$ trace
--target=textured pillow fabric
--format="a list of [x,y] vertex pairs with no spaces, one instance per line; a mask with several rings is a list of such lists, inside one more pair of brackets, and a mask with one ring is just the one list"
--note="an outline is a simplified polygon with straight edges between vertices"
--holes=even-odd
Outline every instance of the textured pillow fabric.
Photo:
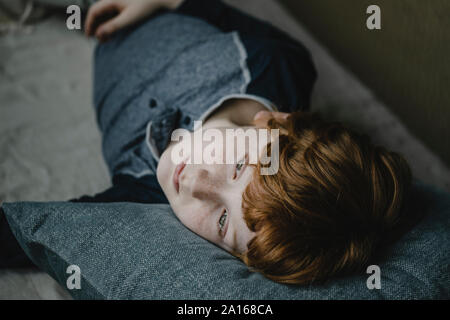
[[366,285],[368,274],[364,274],[334,279],[323,285],[301,286],[279,284],[265,278],[260,274],[250,272],[244,264],[220,248],[192,233],[179,222],[168,205],[161,204],[155,205],[128,203],[81,203],[59,202],[46,203],[30,202],[5,203],[3,207],[10,227],[28,256],[41,268],[52,276],[64,287],[69,276],[66,272],[68,265],[78,265],[81,271],[81,289],[69,290],[73,297],[79,299],[446,299],[450,298],[449,267],[450,263],[449,244],[450,195],[431,187],[415,182],[409,208],[424,211],[426,215],[416,227],[406,234],[388,250],[384,259],[379,264],[381,271],[381,290],[369,290]]

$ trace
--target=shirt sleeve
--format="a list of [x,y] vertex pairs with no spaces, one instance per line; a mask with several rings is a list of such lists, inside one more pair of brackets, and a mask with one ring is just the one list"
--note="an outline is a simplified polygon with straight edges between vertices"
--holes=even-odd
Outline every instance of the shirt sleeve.
[[85,195],[81,197],[69,200],[71,202],[125,202],[148,203],[169,203],[160,186],[155,175],[148,175],[138,179],[128,175],[118,175],[113,178],[113,186],[106,190],[93,196]]
[[36,267],[32,261],[28,257],[23,250],[16,239],[10,228],[3,210],[0,206],[0,269],[9,268],[25,268]]
[[264,40],[249,36],[242,36],[241,38],[247,50],[247,64],[251,76],[251,80],[247,88],[247,93],[258,96],[262,96],[274,103],[280,112],[309,111],[312,91],[317,78],[317,72],[310,52],[302,46],[283,43],[275,40]]
[[186,0],[173,11],[175,12],[199,18],[218,28],[224,32],[238,31],[240,34],[244,34],[286,42],[297,42],[286,33],[278,29],[269,23],[257,18],[251,16],[225,3],[221,0]]
[[179,13],[196,17],[202,19],[210,24],[215,26],[224,32],[238,31],[246,53],[246,61],[250,74],[251,79],[246,89],[246,93],[263,97],[274,103],[278,110],[284,112],[305,111],[309,110],[312,90],[317,77],[317,73],[310,53],[303,44],[269,23],[251,16],[226,4],[221,0],[185,0],[175,11]]

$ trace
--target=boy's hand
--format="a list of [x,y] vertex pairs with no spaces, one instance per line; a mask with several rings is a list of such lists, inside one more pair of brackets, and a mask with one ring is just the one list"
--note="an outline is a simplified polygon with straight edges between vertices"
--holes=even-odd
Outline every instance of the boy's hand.
[[88,36],[94,36],[101,42],[108,40],[113,33],[125,27],[136,23],[150,15],[157,10],[163,7],[169,9],[175,9],[183,0],[101,0],[92,5],[88,11],[87,17],[85,23],[85,34]]
[[256,113],[253,119],[253,122],[256,127],[260,127],[262,128],[266,127],[269,120],[273,118],[277,120],[279,123],[284,124],[287,122],[287,118],[289,117],[290,113],[278,112],[262,111],[258,111],[260,112]]

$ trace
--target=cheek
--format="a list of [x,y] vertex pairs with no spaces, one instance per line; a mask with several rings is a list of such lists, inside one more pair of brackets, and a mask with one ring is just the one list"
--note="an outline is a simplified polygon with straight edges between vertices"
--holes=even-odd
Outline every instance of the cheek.
[[238,235],[236,240],[237,244],[237,249],[240,253],[244,253],[248,250],[247,243],[257,234],[250,231],[244,222],[238,229],[237,233]]
[[157,168],[157,172],[156,173],[157,179],[165,194],[167,195],[168,184],[170,181],[170,174],[172,166],[172,163],[168,157],[169,156],[167,150],[161,155]]
[[208,240],[213,240],[213,235],[214,231],[211,225],[211,220],[206,213],[206,211],[199,208],[190,208],[184,205],[185,206],[178,206],[174,211],[180,222],[193,232],[202,237]]

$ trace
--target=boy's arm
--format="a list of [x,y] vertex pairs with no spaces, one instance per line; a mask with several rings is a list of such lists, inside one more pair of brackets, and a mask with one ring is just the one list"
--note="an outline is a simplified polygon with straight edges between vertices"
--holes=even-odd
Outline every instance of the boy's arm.
[[225,3],[221,0],[100,0],[93,4],[89,9],[85,23],[85,32],[87,36],[95,36],[101,41],[105,41],[115,32],[123,28],[136,23],[144,19],[160,9],[164,9],[191,16],[204,20],[210,24],[215,26],[224,32],[237,31],[243,34],[265,39],[276,40],[284,43],[293,45],[298,43],[286,33],[278,29],[269,23],[249,15]]
[[295,44],[298,42],[295,40],[286,33],[276,28],[268,22],[262,20],[249,15],[225,3],[221,0],[184,0],[180,5],[179,3],[174,11],[199,18],[206,21],[210,24],[215,26],[224,32],[228,32],[236,30],[242,34],[258,37],[266,39],[277,40],[286,43]]
[[286,33],[267,22],[251,16],[225,3],[221,0],[185,0],[174,12],[185,15],[189,15],[201,19],[225,32],[238,31],[247,56],[246,63],[249,69],[251,77],[246,93],[263,97],[269,100],[277,107],[278,111],[291,112],[299,110],[305,111],[309,109],[312,90],[317,74],[310,53],[302,43],[296,40]]
[[101,0],[96,2],[89,8],[85,23],[85,34],[88,36],[95,36],[101,42],[108,40],[114,32],[137,23],[148,17],[160,9],[174,10],[180,5],[183,0]]
[[3,210],[0,206],[0,269],[9,268],[26,268],[35,267],[34,263],[30,260],[21,247],[15,237],[10,228]]
[[149,203],[169,203],[163,192],[159,184],[155,175],[149,175],[139,178],[135,178],[129,175],[118,175],[113,178],[113,186],[105,191],[92,196],[85,195],[81,197],[69,200],[71,202],[126,202]]

